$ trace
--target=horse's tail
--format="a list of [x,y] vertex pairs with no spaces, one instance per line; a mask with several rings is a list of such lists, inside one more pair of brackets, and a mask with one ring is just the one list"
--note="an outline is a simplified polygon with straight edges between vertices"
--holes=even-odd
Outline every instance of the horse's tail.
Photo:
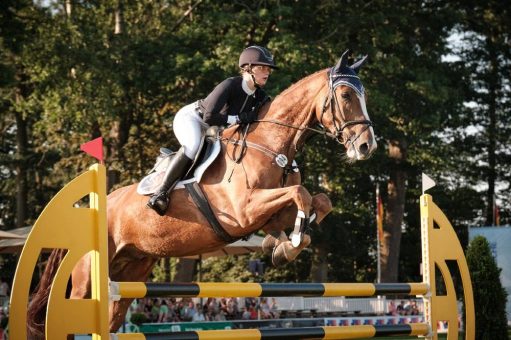
[[46,310],[49,296],[52,285],[53,279],[67,251],[64,249],[54,249],[48,259],[47,264],[39,282],[33,293],[28,307],[27,318],[27,333],[29,339],[45,339],[45,326]]

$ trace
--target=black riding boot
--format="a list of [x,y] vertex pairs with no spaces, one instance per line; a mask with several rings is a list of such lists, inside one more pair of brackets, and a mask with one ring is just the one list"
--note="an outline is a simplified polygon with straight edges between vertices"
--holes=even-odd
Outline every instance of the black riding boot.
[[170,163],[166,171],[162,186],[161,186],[157,192],[153,194],[147,204],[147,206],[155,210],[159,215],[164,216],[169,204],[169,194],[176,184],[186,173],[193,161],[185,155],[183,146],[179,150],[170,161]]

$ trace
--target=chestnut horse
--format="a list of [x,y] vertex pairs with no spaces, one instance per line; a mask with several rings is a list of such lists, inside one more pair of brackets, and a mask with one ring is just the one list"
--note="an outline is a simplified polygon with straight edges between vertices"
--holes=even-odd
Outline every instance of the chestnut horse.
[[[264,243],[265,251],[273,252],[273,261],[276,265],[292,261],[310,242],[310,237],[306,234],[296,243],[289,240],[282,230],[308,219],[313,208],[317,216],[315,222],[319,222],[332,210],[331,202],[325,194],[312,195],[302,186],[299,172],[290,171],[283,186],[284,164],[288,169],[296,153],[304,144],[308,135],[316,132],[336,139],[345,147],[347,159],[352,161],[367,159],[376,148],[374,133],[365,105],[364,90],[357,73],[365,58],[349,67],[346,51],[335,67],[314,73],[294,84],[261,109],[258,120],[247,127],[230,127],[223,131],[221,153],[206,171],[200,184],[218,221],[228,234],[234,238],[241,238],[262,229],[267,233]],[[182,257],[211,251],[225,246],[226,242],[217,236],[186,190],[173,190],[166,216],[160,216],[146,206],[148,198],[136,193],[137,184],[118,189],[108,195],[107,208],[110,278],[114,281],[147,281],[155,262],[161,257]],[[35,337],[41,334],[45,305],[44,292],[59,261],[51,258],[29,308],[29,332]],[[70,298],[84,298],[90,295],[90,258],[84,257],[77,265],[72,274]],[[110,331],[116,331],[122,323],[132,299],[123,299],[110,305]],[[240,144],[246,145],[243,158],[238,162],[234,160],[241,148]],[[54,258],[60,256],[56,250],[51,254]]]

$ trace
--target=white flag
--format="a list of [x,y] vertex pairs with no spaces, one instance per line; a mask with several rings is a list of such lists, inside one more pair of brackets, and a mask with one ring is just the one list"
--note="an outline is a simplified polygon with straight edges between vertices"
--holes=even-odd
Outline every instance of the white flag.
[[426,174],[422,173],[422,193],[424,194],[426,190],[427,190],[435,186],[436,185],[435,181],[428,176]]

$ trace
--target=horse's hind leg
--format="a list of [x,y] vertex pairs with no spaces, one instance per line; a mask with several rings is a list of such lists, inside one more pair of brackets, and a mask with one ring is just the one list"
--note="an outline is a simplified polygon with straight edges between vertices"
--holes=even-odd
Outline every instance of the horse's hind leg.
[[75,266],[72,272],[71,278],[72,282],[72,288],[70,294],[70,299],[83,299],[90,298],[91,294],[91,258],[89,253],[80,259]]
[[[136,251],[132,249],[125,248],[115,255],[110,266],[110,277],[112,281],[121,282],[129,281],[132,282],[146,282],[157,259],[144,256],[139,253],[135,255]],[[116,332],[124,322],[127,311],[133,300],[130,298],[111,302],[109,306],[110,323],[109,327],[111,332]]]

